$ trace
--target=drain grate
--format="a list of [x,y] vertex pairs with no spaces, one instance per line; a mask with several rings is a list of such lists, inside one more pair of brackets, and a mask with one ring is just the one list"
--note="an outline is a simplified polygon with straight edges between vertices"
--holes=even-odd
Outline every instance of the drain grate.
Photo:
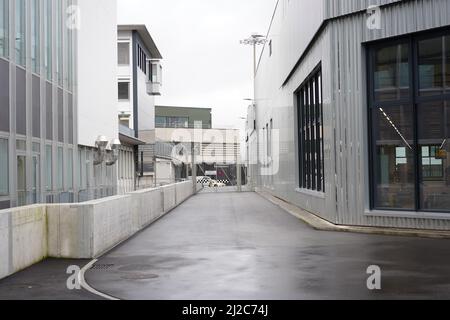
[[91,270],[108,270],[114,267],[114,264],[96,264],[91,267]]

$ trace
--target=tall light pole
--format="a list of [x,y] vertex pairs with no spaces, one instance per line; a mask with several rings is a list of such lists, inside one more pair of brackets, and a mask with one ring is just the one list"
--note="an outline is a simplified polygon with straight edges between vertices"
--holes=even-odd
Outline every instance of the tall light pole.
[[[256,48],[260,45],[264,45],[267,41],[266,37],[263,36],[256,33],[254,33],[248,38],[240,41],[241,44],[245,45],[249,45],[253,46],[253,55],[254,65],[253,76],[254,80],[253,87],[253,96],[252,105],[254,109],[254,116],[257,123],[257,116],[256,93],[256,81],[257,63]],[[256,156],[257,160],[258,165],[259,163],[259,136],[257,128],[255,127],[256,140],[257,148],[257,154]],[[249,163],[247,169],[249,172]],[[252,180],[252,186],[253,184],[253,177]],[[249,173],[246,174],[249,176]]]
[[253,46],[254,69],[254,76],[256,76],[257,62],[256,51],[256,47],[259,45],[264,45],[267,41],[266,37],[258,34],[254,33],[248,38],[240,41],[241,44],[245,45],[249,45]]

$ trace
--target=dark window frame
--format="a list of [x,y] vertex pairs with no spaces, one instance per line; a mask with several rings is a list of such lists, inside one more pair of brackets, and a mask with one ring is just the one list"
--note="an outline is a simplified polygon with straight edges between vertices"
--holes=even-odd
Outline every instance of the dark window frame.
[[297,132],[298,142],[298,157],[299,179],[298,184],[300,189],[305,189],[325,193],[326,189],[326,184],[324,162],[323,101],[323,89],[322,66],[320,62],[303,82],[295,92],[298,128]]
[[[448,210],[438,209],[425,209],[421,201],[421,192],[420,185],[423,177],[421,175],[422,161],[421,148],[419,148],[419,105],[430,102],[450,100],[450,90],[445,91],[445,82],[443,83],[444,87],[442,94],[420,96],[419,65],[419,42],[425,40],[443,36],[450,36],[450,27],[444,27],[387,39],[378,40],[365,44],[366,48],[367,65],[366,67],[367,73],[368,119],[369,170],[369,190],[370,210],[376,210],[406,212],[450,213],[450,207]],[[414,151],[414,171],[415,209],[377,207],[376,178],[375,152],[376,146],[374,145],[373,134],[374,127],[372,110],[376,107],[385,108],[403,106],[411,106],[413,114]],[[409,94],[408,98],[388,101],[376,101],[374,92],[375,86],[374,79],[375,53],[378,49],[401,44],[408,44],[409,52]]]
[[[130,88],[131,84],[130,81],[126,80],[128,81],[118,81],[118,100],[121,101],[125,102],[126,101],[130,101],[131,97],[130,94]],[[120,86],[122,85],[125,86],[126,84],[127,90],[127,98],[121,98],[121,92],[122,94]]]

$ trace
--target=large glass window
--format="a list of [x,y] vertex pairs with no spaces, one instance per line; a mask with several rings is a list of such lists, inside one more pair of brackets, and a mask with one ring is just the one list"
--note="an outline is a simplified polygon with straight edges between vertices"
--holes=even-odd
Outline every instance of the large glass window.
[[375,205],[379,208],[396,208],[409,209],[413,210],[415,208],[414,159],[414,134],[413,123],[414,119],[411,106],[394,106],[396,107],[372,108],[373,140],[373,161],[375,176],[375,184],[376,192]]
[[436,37],[438,38],[427,39],[420,41],[418,46],[419,66],[419,92],[421,96],[441,94],[443,90],[444,79],[443,51],[444,43],[442,37]]
[[56,17],[56,51],[57,49],[56,56],[56,71],[57,81],[59,85],[62,85],[63,79],[63,23],[63,19],[62,21],[63,13],[62,14],[63,0],[57,0],[55,9]]
[[26,20],[25,0],[15,0],[15,30],[16,34],[15,39],[15,60],[18,65],[25,66],[26,62],[26,46],[25,48],[26,40],[25,35],[26,33],[25,28],[26,30],[25,18]]
[[189,118],[187,117],[168,117],[167,119],[167,123],[170,128],[188,128],[189,124]]
[[40,187],[40,157],[38,154],[34,154],[32,158],[32,186],[31,184],[32,192],[32,203],[39,203]]
[[156,127],[159,128],[188,128],[189,126],[189,118],[187,117],[173,117],[157,116],[156,119]]
[[[73,79],[73,63],[74,65],[73,56],[73,29],[66,26],[67,48],[66,53],[67,51],[67,60],[66,65],[67,69],[66,71],[67,81],[67,85],[70,91],[71,89],[72,91]],[[66,0],[66,8],[65,12],[67,12],[67,9],[72,7],[72,4],[73,6],[72,0]]]
[[325,191],[324,165],[323,122],[322,82],[321,81],[321,70],[319,66],[305,81],[297,92],[298,118],[299,164],[299,184],[300,188],[323,192]]
[[47,191],[51,191],[53,187],[53,171],[52,173],[53,167],[53,163],[52,154],[53,154],[51,145],[47,145],[46,148],[46,189]]
[[0,139],[0,195],[8,195],[9,193],[9,166],[8,161],[9,163],[8,156],[9,155],[8,148],[8,140],[4,139]]
[[0,0],[0,56],[7,57],[9,56],[9,1],[7,0]]
[[167,120],[166,120],[167,118],[166,117],[156,116],[156,127],[159,128],[166,128],[167,124]]
[[63,149],[62,147],[58,147],[57,150],[57,180],[56,178],[57,184],[57,189],[59,190],[63,190],[63,186],[64,178],[63,179],[64,173],[64,166]]
[[400,100],[409,97],[409,51],[408,44],[405,43],[381,48],[375,51],[374,80],[374,92],[375,100],[379,101]]
[[[450,93],[448,89],[450,56],[448,49],[450,34],[444,32],[430,36],[415,36],[396,44],[377,45],[371,48],[371,88],[370,113],[371,117],[372,193],[372,207],[379,209],[388,209],[438,211],[450,211],[450,134]],[[397,59],[391,59],[389,70],[405,70],[399,81],[400,85],[380,93],[380,88],[391,86],[395,81],[386,79],[395,77],[382,76],[379,71],[386,68],[385,60],[378,58],[390,51],[393,58],[395,50]],[[386,81],[390,86],[379,84]],[[414,70],[412,76],[408,70]]]
[[68,150],[67,169],[67,186],[68,190],[73,190],[73,150],[71,149]]
[[45,10],[46,14],[44,23],[45,41],[45,65],[46,75],[47,79],[52,80],[52,56],[53,58],[52,49],[52,19],[53,15],[52,0],[45,0]]
[[31,3],[31,52],[32,70],[36,73],[40,73],[40,0],[32,0]]
[[428,210],[450,210],[450,163],[449,159],[450,155],[450,99],[448,100],[423,103],[418,105],[418,117],[419,121],[418,136],[418,141],[420,152],[421,169],[420,182],[420,200],[422,208]]
[[26,157],[24,156],[17,156],[17,193],[18,201],[17,206],[22,206],[27,204],[27,190],[26,169]]

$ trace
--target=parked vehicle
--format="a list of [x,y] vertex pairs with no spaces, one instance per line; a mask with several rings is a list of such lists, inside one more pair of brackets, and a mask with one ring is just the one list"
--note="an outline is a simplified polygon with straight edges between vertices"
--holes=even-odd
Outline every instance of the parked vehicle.
[[219,182],[216,180],[211,179],[210,184],[209,182],[209,187],[224,187],[227,185],[223,184],[225,183]]

